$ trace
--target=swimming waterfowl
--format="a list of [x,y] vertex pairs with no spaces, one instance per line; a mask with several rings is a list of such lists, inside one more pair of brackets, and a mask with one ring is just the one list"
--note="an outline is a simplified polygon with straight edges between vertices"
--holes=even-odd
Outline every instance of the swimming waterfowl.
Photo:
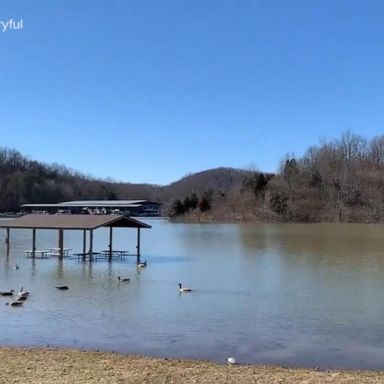
[[18,296],[21,297],[25,297],[29,296],[30,293],[23,290],[23,286],[21,286],[19,293],[18,291]]
[[147,261],[143,261],[145,262],[141,262],[137,264],[137,267],[141,268],[145,268],[147,265]]
[[55,288],[59,290],[67,290],[70,288],[67,286],[56,286]]
[[130,278],[122,278],[119,276],[117,276],[117,278],[119,281],[120,282],[129,282],[130,280]]
[[13,301],[6,303],[6,305],[13,306],[19,306],[23,305],[23,302],[21,301],[15,300],[17,301]]
[[8,291],[2,291],[0,292],[0,296],[12,296],[14,292],[13,288],[12,290]]
[[184,287],[183,288],[181,283],[177,284],[179,285],[179,291],[180,293],[185,292],[190,292],[193,290],[190,288]]

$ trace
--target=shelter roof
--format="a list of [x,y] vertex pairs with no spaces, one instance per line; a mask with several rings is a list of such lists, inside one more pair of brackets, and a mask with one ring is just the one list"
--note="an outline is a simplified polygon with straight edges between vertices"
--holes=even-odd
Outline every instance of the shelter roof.
[[151,226],[145,223],[125,215],[82,215],[68,214],[56,215],[34,214],[30,214],[7,221],[9,220],[0,223],[0,228],[41,229],[58,229],[81,230],[93,230],[102,227],[119,227],[142,228],[151,228]]

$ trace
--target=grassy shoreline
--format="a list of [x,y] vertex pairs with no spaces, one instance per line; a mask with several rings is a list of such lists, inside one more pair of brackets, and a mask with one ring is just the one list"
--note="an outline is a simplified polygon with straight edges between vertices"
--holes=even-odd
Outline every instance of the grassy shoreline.
[[227,366],[205,361],[195,361],[172,359],[163,359],[102,352],[82,351],[66,349],[0,347],[0,383],[27,383],[38,384],[53,383],[57,384],[78,383],[103,383],[107,384],[140,383],[238,383],[257,383],[261,384],[278,383],[294,384],[299,383],[313,384],[328,383],[356,384],[375,383],[384,383],[384,372],[374,371],[345,371],[337,370],[325,371],[297,368],[284,368],[275,366],[249,365]]

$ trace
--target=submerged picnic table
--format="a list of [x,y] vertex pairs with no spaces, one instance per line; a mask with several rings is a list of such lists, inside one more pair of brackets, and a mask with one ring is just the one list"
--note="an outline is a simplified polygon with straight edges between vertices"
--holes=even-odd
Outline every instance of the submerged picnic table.
[[[25,250],[25,252],[29,258],[34,257],[43,258],[47,258],[50,256],[59,256],[61,251],[61,248],[53,247],[54,248],[50,248],[47,250],[34,250],[35,256],[33,256],[33,250]],[[63,248],[63,256],[69,256],[69,252],[72,250],[69,248]]]
[[101,254],[101,252],[84,252],[82,253],[75,253],[73,254],[79,258],[77,259],[81,259],[81,258],[85,260],[86,259],[93,260],[98,258]]
[[113,257],[117,257],[122,258],[125,256],[130,256],[129,251],[125,250],[111,250],[113,251],[107,250],[103,250],[102,253],[104,255],[107,257],[111,256],[110,255]]
[[112,251],[108,250],[104,250],[100,252],[92,252],[74,253],[74,255],[78,257],[80,260],[80,258],[92,260],[102,259],[106,259],[110,257],[110,255],[114,258],[118,258],[122,259],[125,256],[130,256],[129,251],[125,250],[114,250]]
[[62,249],[59,247],[53,247],[48,249],[55,255],[60,255],[61,250],[62,250],[64,256],[69,256],[69,252],[71,251],[71,248],[64,248]]
[[[35,257],[44,258],[44,259],[49,257],[51,254],[51,252],[47,250],[34,250],[36,251],[30,250],[25,250],[26,255],[30,258]],[[34,256],[33,257],[33,252],[36,255]]]

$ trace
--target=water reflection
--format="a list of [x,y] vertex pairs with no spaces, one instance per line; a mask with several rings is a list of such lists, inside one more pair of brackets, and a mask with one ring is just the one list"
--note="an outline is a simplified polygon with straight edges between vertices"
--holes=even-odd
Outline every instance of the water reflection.
[[56,269],[56,275],[59,280],[63,278],[64,274],[64,260],[59,258],[57,258]]
[[33,277],[36,273],[36,259],[34,258],[29,259],[31,260],[31,274]]

